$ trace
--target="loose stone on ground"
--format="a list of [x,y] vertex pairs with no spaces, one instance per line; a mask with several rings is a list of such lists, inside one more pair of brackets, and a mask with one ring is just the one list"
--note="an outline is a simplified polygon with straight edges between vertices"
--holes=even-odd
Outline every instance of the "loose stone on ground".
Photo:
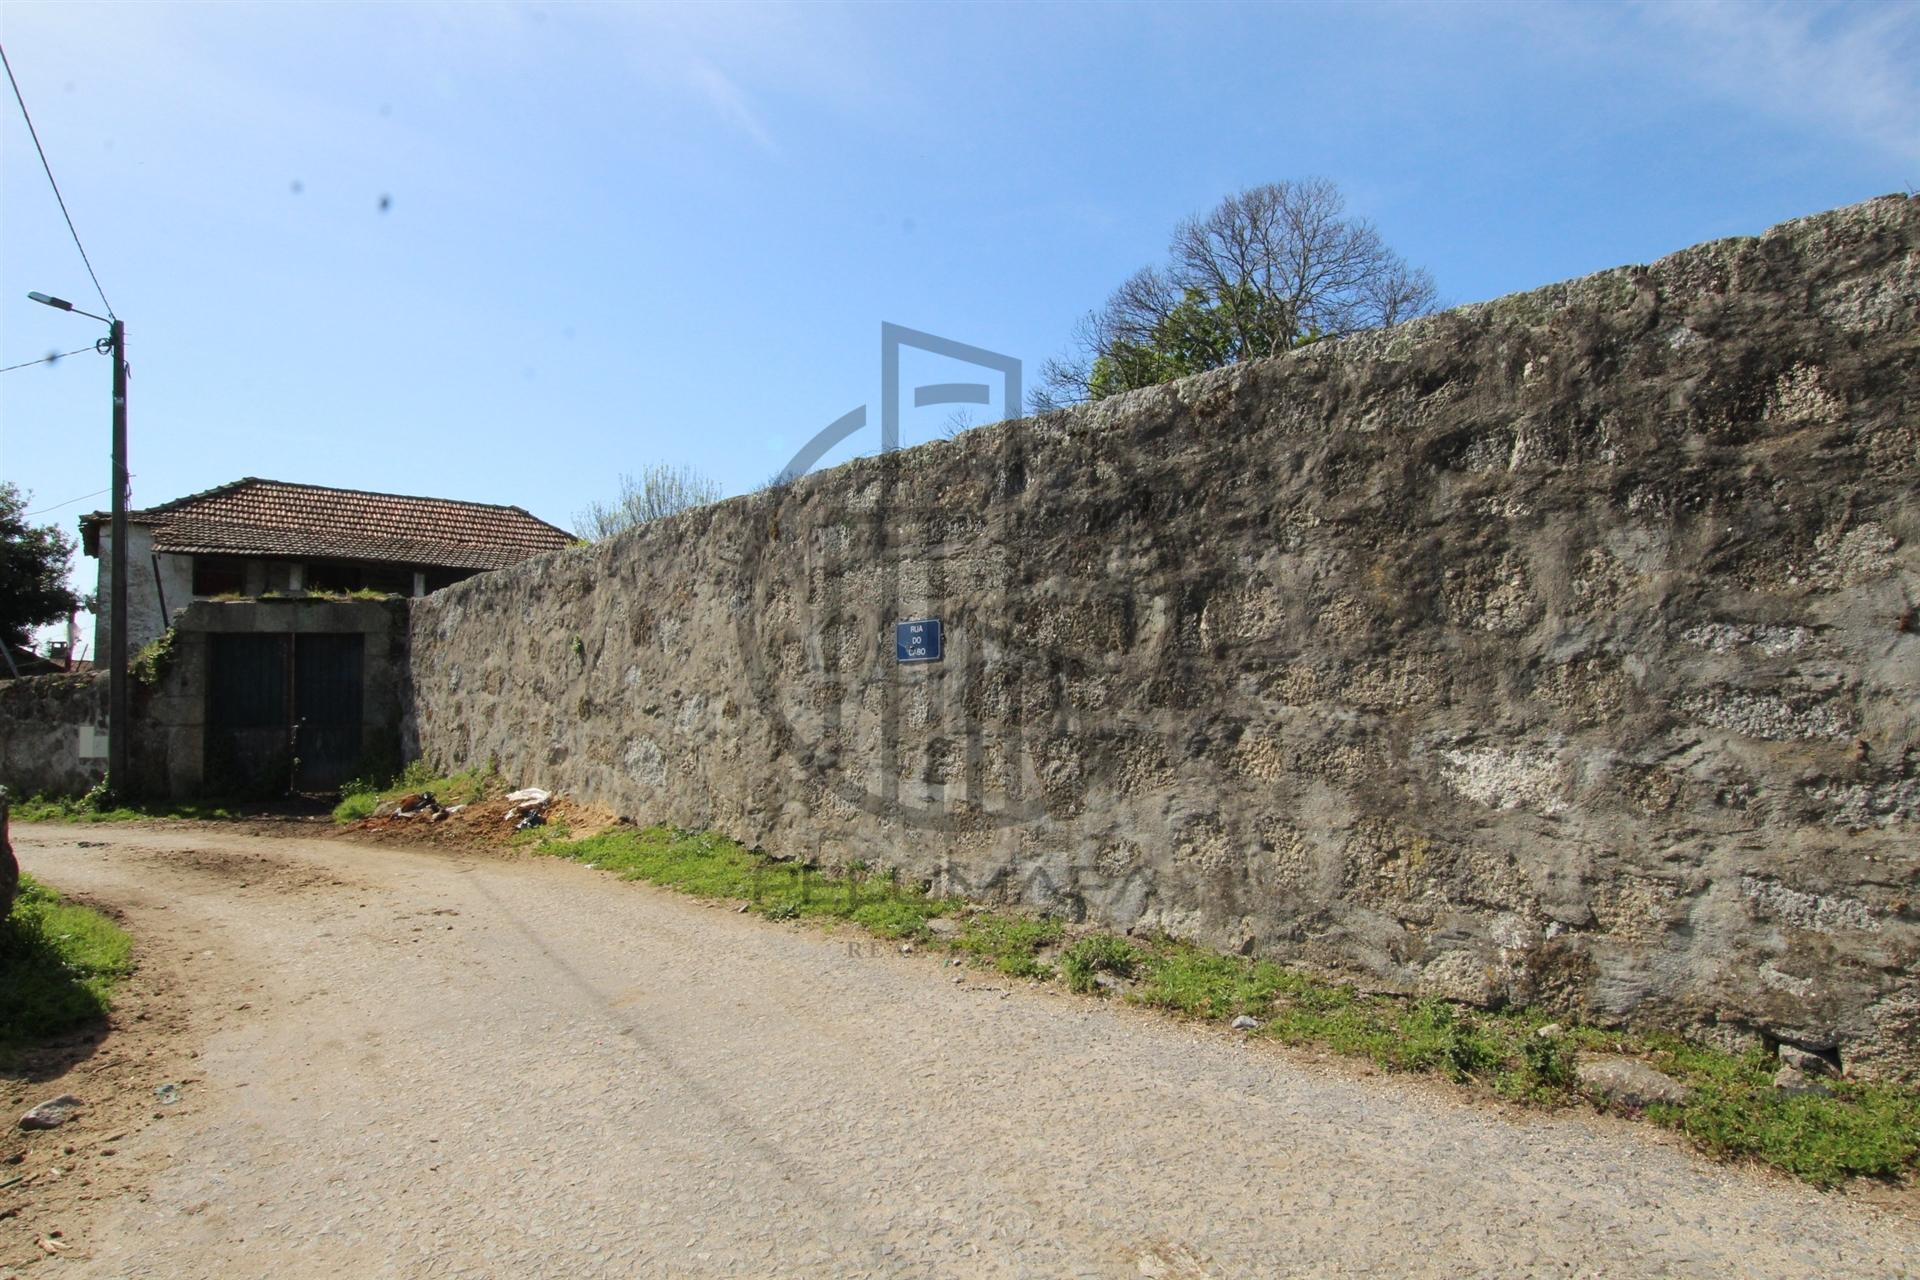
[[1630,1058],[1612,1056],[1582,1060],[1576,1067],[1576,1076],[1581,1086],[1615,1103],[1640,1110],[1654,1104],[1676,1105],[1686,1101],[1691,1091],[1685,1086],[1646,1064]]
[[69,1121],[84,1107],[83,1101],[75,1095],[66,1094],[36,1105],[20,1118],[18,1125],[23,1130],[48,1130],[57,1128]]

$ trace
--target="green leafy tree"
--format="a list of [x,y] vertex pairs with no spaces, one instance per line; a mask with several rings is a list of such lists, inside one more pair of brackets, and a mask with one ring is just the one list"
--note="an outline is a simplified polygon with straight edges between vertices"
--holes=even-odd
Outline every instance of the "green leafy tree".
[[26,521],[29,495],[10,482],[0,483],[0,641],[23,648],[29,644],[34,628],[64,619],[80,606],[80,598],[66,586],[67,568],[75,548],[74,539],[56,525],[32,526]]
[[575,533],[588,542],[601,540],[623,531],[698,506],[716,502],[724,495],[718,483],[689,467],[656,463],[643,470],[638,478],[623,472],[619,477],[619,492],[613,502],[594,502],[575,516]]
[[[1265,353],[1251,349],[1229,321],[1230,309],[1218,298],[1199,288],[1187,288],[1179,301],[1156,318],[1142,337],[1115,335],[1093,359],[1086,380],[1087,398],[1097,399],[1135,388],[1157,384]],[[1238,305],[1249,308],[1259,306],[1258,298],[1241,298]],[[1243,288],[1237,292],[1248,295],[1253,291]]]
[[1208,214],[1185,221],[1174,232],[1166,264],[1136,272],[1078,326],[1074,353],[1043,364],[1034,407],[1048,408],[1149,386],[1235,362],[1270,356],[1323,338],[1394,323],[1431,310],[1435,294],[1431,275],[1404,262],[1366,221],[1346,216],[1344,197],[1330,181],[1314,180],[1261,185],[1226,198]]

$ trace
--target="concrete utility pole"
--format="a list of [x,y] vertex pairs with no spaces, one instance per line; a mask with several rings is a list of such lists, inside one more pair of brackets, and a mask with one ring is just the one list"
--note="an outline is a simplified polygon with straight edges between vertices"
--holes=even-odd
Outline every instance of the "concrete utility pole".
[[127,617],[128,574],[127,515],[129,488],[127,433],[127,370],[124,322],[114,318],[109,327],[114,364],[112,414],[112,563],[109,696],[109,784],[116,790],[129,794],[132,785],[128,769],[130,704]]
[[75,307],[70,301],[37,292],[28,293],[29,300],[110,324],[109,336],[96,345],[96,349],[109,349],[113,357],[112,450],[111,584],[109,608],[109,707],[108,784],[124,795],[132,789],[128,769],[130,702],[127,639],[127,506],[130,490],[127,455],[127,371],[124,322],[115,317],[101,317]]

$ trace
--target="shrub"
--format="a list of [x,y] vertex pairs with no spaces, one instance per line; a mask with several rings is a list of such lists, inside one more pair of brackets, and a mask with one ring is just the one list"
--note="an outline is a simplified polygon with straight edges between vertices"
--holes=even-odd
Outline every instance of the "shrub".
[[1571,1047],[1563,1038],[1542,1036],[1536,1033],[1526,1035],[1521,1041],[1521,1055],[1527,1075],[1541,1087],[1554,1090],[1569,1088],[1574,1080],[1574,1055]]
[[129,664],[129,672],[136,681],[150,687],[155,686],[162,680],[175,655],[176,631],[170,627],[161,635],[141,648]]

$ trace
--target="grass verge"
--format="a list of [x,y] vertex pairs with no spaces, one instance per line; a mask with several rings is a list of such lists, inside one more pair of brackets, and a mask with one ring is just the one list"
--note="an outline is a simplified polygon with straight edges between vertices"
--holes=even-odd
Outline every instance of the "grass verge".
[[1442,1001],[1362,993],[1354,987],[1269,961],[1229,956],[1167,937],[1139,939],[1091,931],[1072,938],[1060,920],[983,909],[959,899],[934,897],[918,886],[859,864],[836,871],[774,860],[719,835],[661,827],[621,826],[577,841],[551,831],[528,843],[537,851],[708,899],[740,900],[763,917],[854,924],[883,937],[944,948],[978,966],[1083,992],[1120,991],[1127,1001],[1200,1020],[1226,1022],[1245,1014],[1258,1024],[1248,1034],[1368,1059],[1389,1071],[1436,1075],[1517,1103],[1549,1108],[1604,1101],[1581,1094],[1573,1067],[1580,1051],[1636,1056],[1689,1087],[1692,1095],[1684,1105],[1650,1107],[1643,1118],[1683,1134],[1701,1149],[1721,1157],[1757,1160],[1824,1188],[1858,1177],[1920,1179],[1920,1090],[1837,1078],[1823,1081],[1832,1095],[1787,1095],[1771,1087],[1778,1063],[1763,1050],[1739,1056],[1669,1035],[1615,1031],[1554,1020],[1540,1010],[1473,1010]]
[[228,819],[234,816],[229,810],[217,806],[166,802],[149,805],[131,805],[101,801],[88,795],[76,797],[31,796],[14,802],[11,813],[12,819],[19,822],[65,823],[110,823],[163,818],[201,820]]
[[99,912],[64,901],[58,893],[24,875],[11,914],[0,925],[0,1057],[105,1015],[115,984],[131,970],[132,941],[128,934]]

